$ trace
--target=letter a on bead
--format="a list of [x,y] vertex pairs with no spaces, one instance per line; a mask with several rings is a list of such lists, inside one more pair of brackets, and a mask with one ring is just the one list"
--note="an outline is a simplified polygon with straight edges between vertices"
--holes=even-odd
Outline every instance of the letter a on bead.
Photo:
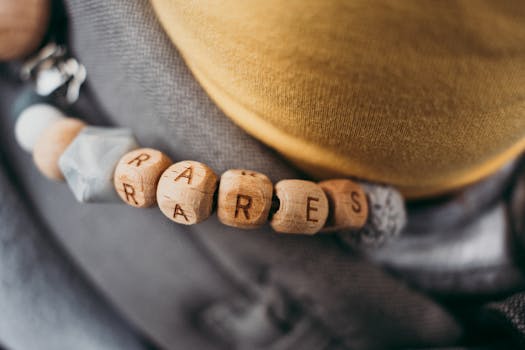
[[185,221],[189,222],[188,218],[179,204],[176,204],[174,209],[174,213],[173,218],[176,219],[177,219],[178,214],[179,215],[183,217],[184,217]]
[[157,188],[157,199],[159,207],[163,214],[173,221],[181,224],[190,225],[198,223],[209,217],[212,211],[215,191],[217,187],[217,175],[205,164],[194,161],[184,161],[173,164],[165,170],[160,179]]
[[186,178],[187,180],[187,184],[191,184],[193,172],[193,166],[192,168],[191,166],[187,168],[174,179],[175,183],[176,182],[182,178]]

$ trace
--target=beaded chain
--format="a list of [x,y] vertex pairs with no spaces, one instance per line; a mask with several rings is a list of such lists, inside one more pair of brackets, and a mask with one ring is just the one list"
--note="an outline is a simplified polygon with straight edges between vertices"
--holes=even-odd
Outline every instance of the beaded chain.
[[[119,198],[131,207],[144,208],[157,204],[163,214],[176,223],[188,225],[196,224],[208,218],[216,207],[218,219],[225,225],[246,229],[258,228],[269,220],[272,228],[279,233],[309,234],[345,230],[362,230],[368,223],[373,231],[388,230],[387,236],[395,234],[402,228],[405,218],[401,197],[393,188],[377,185],[368,185],[368,192],[357,182],[347,179],[326,180],[319,183],[294,179],[281,180],[274,185],[267,176],[259,172],[243,169],[228,170],[219,177],[210,167],[197,161],[187,160],[174,163],[168,156],[161,151],[149,148],[139,148],[131,131],[127,129],[88,126],[81,120],[64,116],[60,110],[50,105],[40,103],[29,106],[21,112],[15,125],[15,135],[20,146],[33,154],[34,163],[43,175],[54,180],[66,180],[77,200],[81,202],[108,202]],[[398,210],[389,213],[390,222],[385,225],[376,206],[390,205]]]
[[[303,234],[343,231],[359,232],[368,237],[378,237],[382,239],[398,235],[405,225],[406,217],[402,196],[392,187],[362,183],[346,179],[327,180],[318,183],[296,179],[285,179],[273,184],[267,176],[259,172],[245,169],[231,169],[219,176],[206,164],[191,160],[173,162],[169,156],[158,150],[139,147],[130,129],[88,126],[84,121],[65,116],[62,111],[44,98],[22,98],[23,102],[17,102],[16,113],[15,136],[20,146],[33,155],[34,162],[42,174],[53,180],[65,180],[79,202],[105,202],[119,200],[133,207],[144,208],[157,204],[163,214],[178,224],[191,225],[204,221],[216,210],[219,221],[226,225],[244,229],[258,228],[269,221],[273,230],[280,233]],[[70,71],[73,78],[67,81],[81,81],[73,85],[73,93],[68,89],[68,96],[77,97],[79,88],[86,75],[83,66],[70,59],[59,67],[64,74]]]

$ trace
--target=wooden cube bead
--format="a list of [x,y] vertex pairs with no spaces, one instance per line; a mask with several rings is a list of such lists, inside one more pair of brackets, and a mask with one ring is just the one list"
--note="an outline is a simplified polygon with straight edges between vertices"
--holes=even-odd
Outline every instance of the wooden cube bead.
[[164,171],[159,181],[157,189],[157,201],[160,209],[168,218],[177,223],[189,225],[198,223],[208,218],[211,214],[213,206],[214,196],[217,187],[218,177],[209,167],[204,164],[194,161],[182,161],[172,165]]
[[124,155],[117,164],[114,174],[114,185],[118,194],[123,201],[131,206],[140,208],[149,207],[156,203],[156,194],[158,182],[163,172],[173,163],[170,158],[160,151],[149,148],[142,148],[132,151]]
[[0,61],[4,61],[23,58],[30,54],[37,49],[43,38],[46,33],[50,17],[51,4],[51,0],[0,0]]
[[71,118],[64,118],[53,123],[41,133],[33,148],[33,156],[34,162],[39,170],[47,177],[54,180],[63,180],[64,177],[59,167],[59,159],[66,149],[80,132],[86,125],[82,120]]
[[328,198],[330,206],[330,213],[323,231],[328,232],[342,230],[356,230],[362,228],[366,223],[368,216],[368,203],[366,194],[360,185],[348,179],[335,179],[321,182],[319,184],[324,191]]
[[256,228],[262,225],[267,221],[272,202],[273,186],[269,178],[265,175],[257,172],[246,170],[233,169],[229,170],[222,174],[219,186],[218,194],[217,213],[219,220],[225,225],[247,229]]
[[275,185],[275,194],[279,200],[279,208],[273,216],[271,220],[271,226],[275,231],[283,233],[308,234],[314,234],[320,231],[325,223],[329,212],[328,200],[322,188],[317,184],[313,182],[301,180],[282,180]]

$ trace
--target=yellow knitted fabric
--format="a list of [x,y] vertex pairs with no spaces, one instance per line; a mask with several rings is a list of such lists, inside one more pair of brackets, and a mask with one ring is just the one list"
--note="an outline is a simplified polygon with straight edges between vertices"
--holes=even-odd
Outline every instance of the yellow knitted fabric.
[[455,189],[486,177],[525,149],[525,1],[466,1],[264,0],[151,0],[159,19],[198,80],[221,109],[235,122],[252,135],[269,145],[317,178],[351,176],[395,185],[408,197],[430,196]]

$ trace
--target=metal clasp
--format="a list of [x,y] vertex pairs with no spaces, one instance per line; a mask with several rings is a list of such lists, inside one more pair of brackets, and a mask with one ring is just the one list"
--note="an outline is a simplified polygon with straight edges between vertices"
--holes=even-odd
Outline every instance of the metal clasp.
[[40,50],[37,55],[26,61],[21,70],[21,78],[24,80],[30,80],[34,81],[36,93],[42,96],[47,96],[64,86],[66,87],[65,92],[66,101],[71,105],[78,100],[80,89],[86,78],[86,68],[74,58],[68,57],[66,48],[53,43],[49,43]]

